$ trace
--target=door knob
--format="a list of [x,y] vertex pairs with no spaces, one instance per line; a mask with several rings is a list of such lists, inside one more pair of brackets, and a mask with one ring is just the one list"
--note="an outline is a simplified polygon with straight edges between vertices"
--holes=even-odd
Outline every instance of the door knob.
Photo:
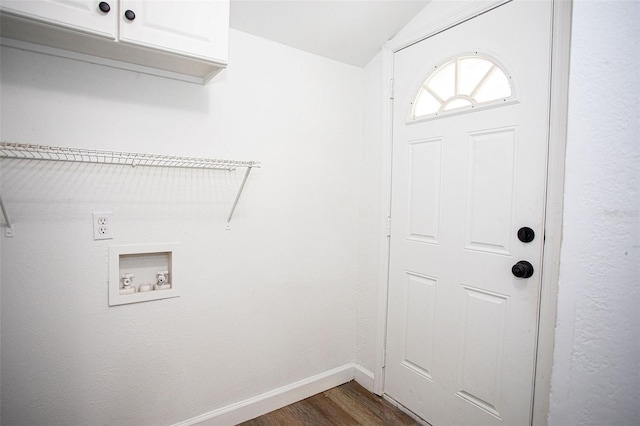
[[528,243],[534,240],[535,236],[535,232],[531,228],[527,227],[523,227],[518,230],[517,235],[518,238],[521,242]]
[[532,264],[527,261],[521,260],[516,263],[512,268],[512,272],[515,277],[520,278],[528,278],[532,276],[534,272],[534,268],[533,268]]
[[99,8],[102,12],[107,13],[110,11],[110,7],[109,3],[103,1],[99,3]]
[[126,10],[124,16],[125,14],[125,18],[131,21],[133,21],[134,20],[136,16],[134,12],[131,10]]

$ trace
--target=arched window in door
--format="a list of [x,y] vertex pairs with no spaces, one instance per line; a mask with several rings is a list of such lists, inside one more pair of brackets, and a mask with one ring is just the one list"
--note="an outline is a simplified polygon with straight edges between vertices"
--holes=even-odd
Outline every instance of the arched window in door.
[[485,56],[473,55],[464,55],[437,67],[428,77],[420,88],[412,104],[409,119],[411,121],[434,117],[451,112],[457,112],[496,105],[513,99],[514,93],[510,76],[506,74],[502,67],[492,60]]

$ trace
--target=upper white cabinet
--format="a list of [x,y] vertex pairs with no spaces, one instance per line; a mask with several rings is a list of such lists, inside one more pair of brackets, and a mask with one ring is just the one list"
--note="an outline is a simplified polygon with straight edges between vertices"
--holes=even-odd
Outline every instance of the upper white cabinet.
[[[228,35],[229,1],[144,1],[120,0],[120,42],[128,43],[190,55],[207,60],[217,61],[226,60],[228,55]],[[225,27],[225,31],[218,30]],[[189,3],[187,8],[184,3]]]
[[5,45],[93,62],[190,81],[204,83],[226,65],[228,56],[229,0],[110,0],[106,1],[86,0],[0,0],[0,34]]
[[[0,5],[2,12],[11,13],[24,17],[82,32],[115,40],[117,27],[117,8],[113,8],[110,3],[117,4],[117,1],[105,2],[94,1],[52,0],[33,1],[29,0],[1,0]],[[100,6],[105,10],[101,11]]]

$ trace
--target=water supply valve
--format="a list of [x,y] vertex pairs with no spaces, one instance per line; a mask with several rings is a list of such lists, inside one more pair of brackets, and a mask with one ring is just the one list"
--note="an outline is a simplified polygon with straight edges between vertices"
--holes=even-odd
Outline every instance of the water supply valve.
[[121,276],[122,287],[120,289],[120,294],[131,294],[136,292],[136,289],[132,282],[135,275],[131,273],[126,273]]
[[155,290],[161,290],[170,289],[171,285],[168,278],[169,272],[168,270],[161,270],[156,272],[156,279],[157,281],[154,287]]

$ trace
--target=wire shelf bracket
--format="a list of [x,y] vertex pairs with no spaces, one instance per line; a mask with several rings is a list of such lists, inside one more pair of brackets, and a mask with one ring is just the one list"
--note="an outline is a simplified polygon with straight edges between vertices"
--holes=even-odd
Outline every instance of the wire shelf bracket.
[[14,231],[12,223],[9,215],[1,195],[0,196],[0,209],[1,209],[5,224],[5,236],[8,237],[13,237],[14,235]]
[[[30,160],[80,162],[84,163],[138,166],[222,170],[234,171],[238,168],[247,168],[227,219],[226,229],[230,229],[230,223],[252,168],[260,168],[260,162],[205,158],[116,151],[52,146],[6,142],[0,142],[0,158]],[[14,227],[5,205],[0,195],[0,209],[4,218],[5,226],[5,236],[14,237]]]

